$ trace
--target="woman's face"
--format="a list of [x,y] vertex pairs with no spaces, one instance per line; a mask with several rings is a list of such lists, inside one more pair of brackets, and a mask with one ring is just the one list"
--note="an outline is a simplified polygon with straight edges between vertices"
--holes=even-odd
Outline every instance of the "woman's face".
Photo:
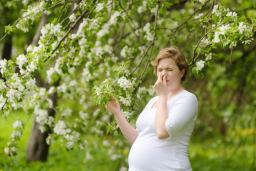
[[157,74],[158,78],[160,76],[163,81],[163,76],[166,76],[167,89],[174,89],[181,85],[181,79],[184,73],[185,69],[184,68],[181,72],[179,69],[174,60],[175,59],[169,58],[163,58],[162,60],[161,58],[157,67]]

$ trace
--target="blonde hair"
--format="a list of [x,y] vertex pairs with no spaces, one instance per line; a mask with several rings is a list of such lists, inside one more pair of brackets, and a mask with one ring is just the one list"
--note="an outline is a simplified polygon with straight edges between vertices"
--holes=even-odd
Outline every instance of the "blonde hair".
[[185,81],[188,74],[189,68],[189,66],[184,55],[180,49],[176,46],[170,46],[170,47],[162,49],[157,56],[154,61],[151,62],[151,63],[154,68],[154,74],[157,75],[157,67],[159,63],[160,59],[167,58],[171,58],[175,60],[177,67],[178,65],[179,70],[185,69],[185,72],[182,78],[181,79],[182,82]]

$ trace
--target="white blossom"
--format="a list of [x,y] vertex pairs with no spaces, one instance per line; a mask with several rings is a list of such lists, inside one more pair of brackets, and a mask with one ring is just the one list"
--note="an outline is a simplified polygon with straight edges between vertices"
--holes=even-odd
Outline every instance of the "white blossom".
[[236,41],[232,41],[230,44],[229,48],[235,47],[237,44],[237,42]]
[[30,0],[22,0],[22,4],[25,6],[28,5],[29,1]]
[[15,153],[19,150],[15,147],[11,147],[10,150],[12,153]]
[[65,127],[66,129],[66,125],[64,121],[60,121],[60,119],[57,124],[56,124],[54,128],[54,132],[58,135],[65,135],[66,134]]
[[10,153],[10,148],[9,147],[5,147],[4,150],[4,151],[6,154],[7,155],[11,154]]
[[201,40],[201,43],[208,44],[212,43],[211,42],[209,39],[205,38]]
[[197,62],[196,63],[196,68],[197,70],[201,70],[204,66],[205,61],[201,60]]
[[18,131],[14,130],[11,136],[13,141],[15,141],[16,138],[21,137],[22,133],[20,130],[16,130]]
[[52,94],[56,91],[56,87],[53,86],[52,85],[48,91],[49,94]]
[[239,26],[238,29],[240,34],[243,34],[244,30],[245,32],[246,26],[245,24],[244,26],[244,22],[239,22]]
[[224,34],[230,29],[231,29],[230,25],[229,24],[219,27],[219,31],[220,29],[219,34],[225,35]]
[[66,145],[67,149],[72,149],[74,146],[74,142],[70,141],[69,142],[68,141]]
[[218,9],[218,5],[214,5],[214,7],[212,11],[212,14],[216,13]]
[[142,92],[146,92],[148,90],[144,87],[139,87],[138,93],[137,94],[137,98],[141,99],[139,98],[141,98],[140,95]]
[[199,0],[200,3],[204,4],[206,0]]
[[52,76],[55,72],[54,68],[51,68],[45,72],[47,73],[47,78],[50,83],[52,80]]
[[121,157],[121,155],[119,154],[114,154],[110,156],[111,161],[112,160],[115,160]]
[[121,102],[126,106],[130,106],[131,104],[131,97],[128,93],[126,98],[124,98],[121,96],[119,96]]
[[216,43],[220,42],[219,35],[221,34],[219,32],[215,32],[214,39],[211,41]]
[[149,31],[150,23],[147,23],[143,28],[144,31],[147,32]]
[[109,33],[109,29],[104,29],[100,30],[97,34],[97,37],[102,37],[107,34]]
[[208,61],[206,60],[211,60],[212,58],[212,53],[208,53],[210,54],[205,54],[206,58],[205,60]]
[[13,128],[15,129],[19,127],[20,128],[22,128],[22,123],[21,122],[17,120],[17,121],[13,123]]
[[47,126],[48,124],[51,128],[52,127],[54,122],[54,118],[51,116],[49,116],[48,119]]
[[148,32],[147,33],[144,37],[149,41],[152,41],[153,39],[154,38],[152,33]]
[[109,141],[108,140],[104,140],[103,143],[104,146],[109,147],[110,145]]
[[95,9],[95,11],[99,12],[100,11],[104,8],[104,3],[98,3]]
[[122,48],[121,52],[120,52],[122,57],[127,57],[128,51],[129,49],[127,45],[126,46]]
[[123,115],[126,119],[129,119],[132,114],[133,113],[131,113],[127,111],[122,111]]
[[61,113],[62,116],[66,116],[67,117],[71,116],[72,112],[72,111],[69,107]]
[[84,113],[81,111],[80,110],[79,114],[81,118],[81,119],[86,120],[88,117],[89,119],[88,113]]
[[27,61],[27,59],[24,54],[22,54],[18,56],[17,59],[17,63],[19,66],[19,68],[23,68],[22,67]]
[[196,19],[201,18],[199,17],[203,16],[203,13],[198,14],[200,15],[193,17]]
[[6,71],[7,61],[5,58],[4,60],[0,60],[0,62],[1,74],[2,74]]
[[139,6],[137,10],[138,13],[140,14],[146,11],[148,9],[144,6]]
[[228,12],[226,16],[235,17],[237,17],[237,13],[235,12]]
[[73,22],[76,20],[76,17],[74,13],[72,13],[69,17],[70,21]]
[[143,2],[143,6],[145,6],[146,8],[147,4],[147,1],[144,0]]
[[121,15],[119,14],[122,12],[116,11],[115,11],[113,15],[112,14],[109,22],[109,23],[114,24],[118,23],[117,22],[117,17]]
[[36,83],[35,78],[30,78],[26,83],[27,88],[31,89],[34,88]]
[[46,139],[46,143],[49,145],[51,145],[55,143],[57,141],[53,140],[51,133]]
[[36,117],[36,122],[37,122],[43,125],[44,124],[48,123],[47,122],[48,113],[47,110],[43,110],[39,109]]
[[124,77],[120,77],[122,78],[119,78],[118,82],[119,86],[123,88],[125,90],[128,88],[132,88],[133,86],[130,80],[128,80]]
[[157,12],[156,11],[156,8],[152,8],[151,11],[153,13]]

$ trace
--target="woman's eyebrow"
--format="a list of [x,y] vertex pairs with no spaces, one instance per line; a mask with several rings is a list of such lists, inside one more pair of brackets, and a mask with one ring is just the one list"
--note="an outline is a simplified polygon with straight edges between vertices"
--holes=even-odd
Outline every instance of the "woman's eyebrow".
[[[167,66],[166,68],[173,68],[171,66]],[[158,67],[158,69],[162,68],[163,67]]]

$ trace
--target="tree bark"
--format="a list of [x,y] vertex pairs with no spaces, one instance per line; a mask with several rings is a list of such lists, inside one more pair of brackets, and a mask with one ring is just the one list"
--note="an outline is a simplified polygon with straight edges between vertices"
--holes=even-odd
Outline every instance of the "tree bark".
[[[9,36],[8,34],[4,40],[3,50],[2,55],[2,59],[10,60],[11,59],[12,45],[12,34],[9,34]],[[10,17],[6,17],[4,21],[4,25],[8,25],[8,24],[13,22],[13,19]],[[3,16],[5,13],[5,15],[9,14],[7,13],[11,11],[7,8],[4,8],[3,11]],[[0,79],[2,79],[2,75],[0,72]],[[6,81],[5,78],[4,81]]]
[[[46,142],[46,138],[49,136],[47,135],[53,132],[49,129],[48,130],[50,131],[42,133],[41,132],[39,129],[40,124],[35,121],[36,117],[34,117],[34,122],[31,134],[30,133],[30,137],[27,148],[27,162],[36,161],[46,161],[47,159],[49,149],[49,145]],[[53,104],[53,106],[56,107],[57,105],[57,99],[58,97],[56,91],[52,96],[48,97],[52,100]],[[55,112],[52,108],[49,108],[47,109],[49,116],[55,117]],[[47,89],[49,89],[51,85],[48,82],[45,84]],[[58,86],[59,84],[59,80],[52,85],[54,86]]]
[[[4,44],[2,56],[3,59],[10,60],[11,58],[12,44],[12,35],[8,35],[7,37],[6,35],[6,40]],[[0,75],[0,79],[4,79],[4,81],[6,81],[2,76],[1,72]]]

